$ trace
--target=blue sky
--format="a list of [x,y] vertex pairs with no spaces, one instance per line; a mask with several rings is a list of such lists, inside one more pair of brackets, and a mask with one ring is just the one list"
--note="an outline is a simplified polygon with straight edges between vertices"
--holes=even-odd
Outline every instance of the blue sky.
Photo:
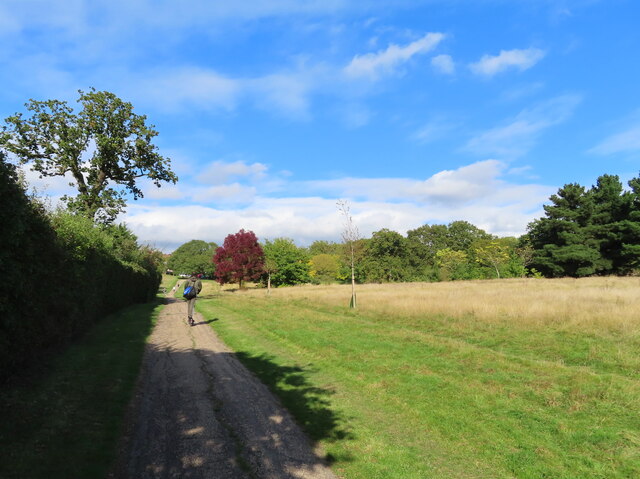
[[[315,240],[339,240],[343,225],[335,201],[347,199],[362,237],[385,227],[403,233],[420,225],[466,220],[496,235],[521,235],[530,221],[543,215],[541,206],[564,184],[574,182],[590,187],[602,173],[617,174],[626,182],[640,171],[640,3],[633,0],[246,0],[242,2],[137,0],[0,0],[0,115],[4,118],[20,110],[28,99],[60,99],[75,104],[78,89],[109,90],[133,104],[160,131],[156,141],[162,155],[169,156],[180,183],[157,188],[146,184],[144,199],[132,202],[122,218],[142,241],[168,251],[193,238],[219,242],[241,228],[253,230],[261,240],[287,236],[304,246]],[[65,179],[41,181],[27,173],[32,183],[55,201],[67,188]]]

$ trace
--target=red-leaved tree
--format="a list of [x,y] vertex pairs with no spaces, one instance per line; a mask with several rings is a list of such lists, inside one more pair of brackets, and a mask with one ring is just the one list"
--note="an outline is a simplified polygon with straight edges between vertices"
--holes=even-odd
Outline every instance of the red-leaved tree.
[[216,266],[215,275],[217,281],[222,285],[228,283],[238,283],[241,289],[244,282],[258,279],[264,273],[264,254],[256,236],[252,231],[245,231],[242,228],[238,233],[228,235],[225,239],[223,245],[216,250],[213,260]]

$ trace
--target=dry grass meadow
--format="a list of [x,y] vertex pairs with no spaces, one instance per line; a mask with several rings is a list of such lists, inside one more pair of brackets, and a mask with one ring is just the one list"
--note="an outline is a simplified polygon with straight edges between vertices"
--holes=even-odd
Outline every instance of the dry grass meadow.
[[[369,284],[357,285],[358,310],[369,313],[412,318],[439,316],[470,319],[491,323],[510,323],[513,327],[522,326],[528,328],[551,326],[555,329],[579,330],[583,332],[606,332],[630,335],[640,335],[640,277],[593,277],[577,279],[518,279],[423,283]],[[301,286],[271,289],[271,297],[286,300],[296,300],[334,306],[343,306],[349,303],[351,285],[305,285]],[[250,296],[266,296],[266,289],[248,289],[240,293]],[[219,291],[217,284],[209,284],[206,289]]]

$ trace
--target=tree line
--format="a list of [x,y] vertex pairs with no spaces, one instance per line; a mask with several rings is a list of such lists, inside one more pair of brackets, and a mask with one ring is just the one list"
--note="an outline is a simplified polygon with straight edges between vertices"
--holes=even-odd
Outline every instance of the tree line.
[[346,240],[342,242],[315,241],[308,247],[298,247],[291,238],[278,238],[260,243],[253,232],[241,231],[226,238],[223,246],[196,240],[184,244],[173,253],[168,264],[174,269],[202,273],[222,283],[260,281],[269,286],[317,283],[350,282],[352,259],[355,279],[358,283],[382,282],[435,281],[524,277],[579,277],[593,275],[629,275],[640,271],[640,178],[631,179],[626,190],[616,175],[601,175],[594,186],[588,189],[575,183],[566,185],[550,198],[551,205],[544,205],[545,216],[530,223],[525,234],[520,237],[497,237],[465,221],[455,221],[448,224],[425,225],[402,234],[385,228],[375,232],[368,238]]
[[351,282],[351,252],[354,256],[354,278],[358,283],[373,282],[428,281],[522,276],[526,274],[527,248],[519,248],[516,238],[497,238],[465,221],[457,221],[446,225],[425,225],[404,235],[388,229],[379,230],[369,238],[357,239],[351,244],[326,241],[315,241],[308,247],[298,247],[292,238],[278,238],[260,243],[253,232],[242,230],[227,237],[222,247],[199,240],[193,240],[180,246],[169,258],[166,266],[176,273],[190,274],[195,272],[206,277],[213,277],[223,284],[256,281],[275,286],[317,283]]

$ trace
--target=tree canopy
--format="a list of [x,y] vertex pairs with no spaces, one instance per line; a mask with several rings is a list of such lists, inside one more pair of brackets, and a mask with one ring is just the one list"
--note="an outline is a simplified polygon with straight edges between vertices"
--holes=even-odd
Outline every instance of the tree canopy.
[[217,243],[198,240],[191,240],[177,248],[171,255],[167,263],[168,268],[179,274],[201,274],[212,278],[215,269],[213,261],[213,257],[218,247]]
[[125,208],[127,195],[132,195],[134,200],[144,196],[138,181],[146,177],[159,188],[162,182],[177,182],[177,176],[170,170],[170,160],[160,155],[151,140],[158,134],[154,127],[146,125],[146,116],[134,113],[132,104],[122,100],[112,93],[93,89],[87,93],[81,92],[78,101],[82,108],[77,114],[65,101],[53,100],[41,101],[31,100],[25,105],[28,112],[26,116],[19,112],[7,118],[0,140],[0,145],[15,155],[22,164],[28,164],[43,177],[69,175],[72,179],[70,183],[79,192],[76,196],[63,198],[70,210],[102,223],[111,223]]
[[272,241],[267,240],[263,247],[265,258],[269,261],[272,266],[271,273],[271,283],[273,286],[301,284],[310,282],[310,270],[309,257],[305,250],[297,247],[291,238],[278,238]]
[[578,277],[596,274],[627,274],[640,266],[640,179],[636,178],[629,181],[630,190],[625,192],[617,175],[603,175],[598,178],[596,185],[589,189],[575,183],[567,184],[550,197],[551,204],[544,206],[545,216],[531,223],[528,227],[527,238],[534,250],[532,265],[547,276],[571,276]]
[[233,283],[237,282],[241,288],[245,281],[252,281],[260,278],[264,271],[264,253],[255,234],[251,231],[246,231],[242,228],[238,233],[228,235],[225,239],[223,245],[217,249],[213,261],[216,267],[215,274],[216,279],[220,284]]
[[372,238],[367,242],[362,267],[368,281],[379,282],[402,281],[409,279],[410,272],[408,270],[408,251],[406,238],[397,232],[387,229],[383,229],[373,233]]

